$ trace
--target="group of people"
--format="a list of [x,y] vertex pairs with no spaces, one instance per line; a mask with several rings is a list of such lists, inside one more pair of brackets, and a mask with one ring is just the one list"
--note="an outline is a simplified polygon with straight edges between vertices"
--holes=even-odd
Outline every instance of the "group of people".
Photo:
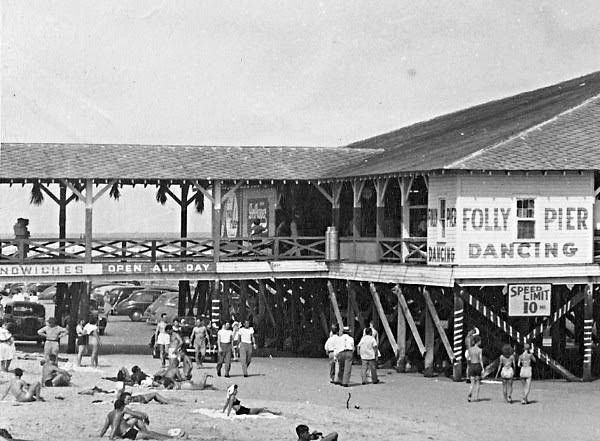
[[[503,388],[503,397],[506,402],[512,404],[513,382],[517,366],[520,368],[519,377],[522,383],[523,388],[521,404],[529,404],[529,395],[531,387],[532,373],[532,364],[537,360],[531,351],[531,346],[526,343],[522,354],[517,358],[513,347],[509,344],[505,344],[502,349],[502,353],[499,358],[496,373],[496,378],[500,375],[502,380]],[[466,353],[467,363],[467,375],[470,380],[470,386],[468,396],[468,401],[478,401],[482,376],[485,369],[484,366],[481,344],[481,336],[478,334],[474,334]]]
[[249,377],[248,368],[251,364],[253,351],[256,347],[255,333],[248,320],[244,321],[242,328],[234,318],[233,322],[225,321],[217,334],[217,354],[218,358],[216,367],[217,375],[221,376],[222,369],[224,366],[224,376],[229,378],[232,357],[239,355],[239,359],[244,377]]
[[[355,343],[354,339],[350,334],[350,328],[346,326],[342,328],[342,333],[340,334],[338,325],[332,325],[330,335],[325,344],[324,348],[329,358],[329,375],[331,383],[341,385],[345,387],[349,386],[355,349]],[[363,331],[362,338],[356,347],[358,354],[361,359],[361,379],[363,385],[367,384],[369,375],[373,384],[379,383],[377,372],[377,361],[379,353],[378,347],[379,343],[378,334],[372,322]]]

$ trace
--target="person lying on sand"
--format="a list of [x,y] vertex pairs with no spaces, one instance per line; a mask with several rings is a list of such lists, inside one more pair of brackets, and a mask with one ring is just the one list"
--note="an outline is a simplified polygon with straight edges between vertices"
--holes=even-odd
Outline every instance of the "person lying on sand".
[[56,387],[69,386],[71,379],[71,374],[68,372],[58,367],[57,358],[55,354],[48,354],[48,361],[44,363],[42,370],[42,384],[47,387]]
[[139,394],[134,396],[129,392],[125,392],[125,384],[123,384],[123,387],[117,391],[116,395],[116,399],[122,399],[125,403],[127,405],[131,403],[136,403],[147,404],[154,400],[155,401],[161,404],[172,404],[176,402],[182,402],[182,400],[172,399],[168,399],[161,395],[156,392],[151,392],[143,394]]
[[[120,438],[123,439],[145,439],[162,440],[173,439],[173,437],[163,433],[152,431],[148,429],[149,419],[145,413],[133,411],[126,408],[123,399],[117,399],[114,404],[114,410],[108,413],[104,425],[99,433],[99,437],[103,437],[109,427],[111,428],[110,439]],[[126,419],[126,415],[131,418]]]
[[39,382],[31,385],[22,380],[23,370],[17,367],[14,371],[14,378],[10,382],[8,387],[0,399],[0,401],[5,399],[9,392],[13,394],[15,398],[18,402],[23,402],[44,401],[40,394],[41,386]]
[[296,432],[298,436],[298,441],[318,440],[323,441],[338,441],[338,435],[335,431],[324,436],[321,432],[316,431],[310,432],[309,426],[301,424],[296,427]]
[[208,374],[204,374],[202,379],[198,384],[190,380],[177,381],[167,377],[163,378],[163,384],[166,389],[187,390],[194,390],[215,389],[212,385],[207,384],[208,380],[212,375]]
[[228,388],[226,402],[222,410],[223,414],[227,409],[227,416],[229,416],[232,409],[235,411],[236,415],[256,415],[262,413],[269,413],[275,415],[281,415],[281,412],[273,411],[266,408],[249,408],[242,406],[239,400],[237,399],[238,385],[234,384]]

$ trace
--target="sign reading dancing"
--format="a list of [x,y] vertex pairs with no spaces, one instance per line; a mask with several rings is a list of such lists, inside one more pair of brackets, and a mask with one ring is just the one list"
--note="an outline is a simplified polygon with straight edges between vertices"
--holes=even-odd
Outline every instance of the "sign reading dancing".
[[546,316],[550,315],[551,309],[551,284],[514,284],[508,286],[509,298],[508,311],[510,316]]

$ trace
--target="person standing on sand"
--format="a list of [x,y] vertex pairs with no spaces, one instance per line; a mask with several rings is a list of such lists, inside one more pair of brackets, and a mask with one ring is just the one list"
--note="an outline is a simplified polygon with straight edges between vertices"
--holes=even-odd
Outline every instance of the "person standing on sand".
[[248,368],[251,362],[253,349],[257,347],[254,335],[254,329],[250,326],[250,322],[245,319],[243,327],[239,329],[238,334],[239,340],[240,340],[239,344],[240,360],[244,377],[248,377]]
[[502,346],[502,355],[500,355],[498,368],[496,374],[497,379],[499,372],[501,375],[503,386],[503,395],[504,399],[508,404],[512,404],[513,377],[514,378],[515,365],[514,350],[508,343]]
[[14,368],[14,377],[10,382],[8,387],[0,399],[0,401],[4,400],[10,391],[18,402],[23,402],[44,401],[40,394],[41,386],[39,382],[32,384],[27,383],[22,379],[23,371],[19,368]]
[[8,324],[0,319],[0,369],[5,372],[8,372],[11,363],[14,358],[16,351],[14,343],[14,339],[11,333],[8,328]]
[[82,359],[87,349],[89,342],[89,336],[85,333],[84,329],[86,324],[85,320],[81,319],[76,327],[77,342],[78,350],[77,360],[76,362],[77,366],[82,366]]
[[473,336],[472,344],[467,353],[468,367],[469,376],[471,381],[468,396],[468,400],[470,403],[475,392],[475,401],[479,401],[479,393],[482,373],[484,368],[483,364],[481,344],[481,337],[478,335]]
[[329,371],[330,383],[335,383],[336,369],[336,348],[338,344],[339,337],[339,327],[334,323],[331,327],[330,335],[326,342],[324,346],[325,351],[329,358]]
[[54,317],[47,318],[47,325],[38,330],[37,334],[45,338],[44,349],[44,357],[47,362],[50,354],[55,354],[58,358],[59,350],[59,345],[61,337],[68,334],[67,330],[57,325]]
[[229,377],[230,369],[231,365],[232,349],[232,336],[233,334],[230,328],[230,324],[226,322],[222,325],[222,329],[218,331],[217,336],[218,361],[216,367],[217,375],[221,377],[221,369],[224,364],[225,367],[225,377]]
[[366,328],[365,332],[358,345],[358,352],[361,359],[361,371],[362,383],[363,385],[367,384],[367,371],[370,371],[373,385],[379,383],[377,375],[376,357],[378,349],[377,342],[373,336],[371,328]]
[[195,326],[192,331],[191,336],[191,342],[189,342],[193,345],[195,352],[195,357],[197,368],[202,368],[204,359],[206,352],[206,347],[210,345],[209,333],[205,323],[204,319],[197,318],[195,324]]
[[161,366],[164,367],[166,363],[166,349],[169,344],[170,340],[170,336],[166,331],[167,322],[166,321],[167,313],[162,313],[159,321],[157,324],[155,332],[155,346],[159,351],[159,357],[161,361]]
[[345,387],[348,387],[350,379],[355,346],[354,340],[350,335],[350,328],[346,325],[343,329],[343,334],[338,341],[337,362],[338,369],[337,370],[337,383]]
[[88,335],[89,341],[91,348],[91,366],[97,369],[98,365],[98,354],[99,350],[100,342],[99,330],[97,324],[97,317],[92,317],[88,323],[84,327],[84,334]]
[[524,346],[524,351],[519,357],[518,364],[520,368],[520,378],[522,383],[523,389],[523,397],[521,403],[524,404],[529,404],[528,397],[530,392],[532,377],[532,368],[531,364],[535,362],[536,360],[535,356],[531,353],[531,346],[527,342]]

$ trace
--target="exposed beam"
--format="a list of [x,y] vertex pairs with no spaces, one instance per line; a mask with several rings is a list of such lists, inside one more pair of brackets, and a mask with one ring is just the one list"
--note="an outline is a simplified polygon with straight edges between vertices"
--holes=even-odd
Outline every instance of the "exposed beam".
[[211,203],[212,204],[214,204],[214,199],[212,195],[209,190],[206,189],[199,184],[198,181],[194,180],[193,182],[192,180],[192,186],[193,184],[194,188],[201,192]]
[[395,285],[392,291],[396,294],[401,308],[408,323],[416,343],[418,347],[422,356],[425,352],[425,347],[418,331],[418,329],[414,320],[411,313],[405,298],[399,285]]
[[114,179],[107,184],[99,191],[93,196],[93,203],[94,203],[107,191],[116,183],[118,182],[116,181],[118,180]]
[[369,285],[372,297],[382,323],[389,342],[396,356],[398,355],[398,347],[397,343],[390,326],[382,306],[379,295],[374,284],[372,281]]
[[235,192],[241,187],[242,183],[242,181],[241,181],[236,184],[223,195],[221,199],[222,202],[234,196]]
[[337,322],[340,330],[342,330],[344,325],[343,326],[343,321],[342,317],[337,300],[335,291],[331,282],[332,281],[327,281],[327,284],[330,300],[333,307],[336,319]]
[[341,182],[333,182],[331,183],[332,195],[332,202],[333,208],[339,208],[341,194],[343,187],[343,183]]
[[313,183],[315,182],[312,183],[315,188],[318,189],[321,194],[322,194],[333,206],[334,202],[333,196],[328,193],[322,186],[317,183]]
[[40,189],[50,197],[56,204],[60,205],[60,201],[59,198],[54,195],[44,184],[40,183],[39,185]]
[[377,207],[383,207],[384,205],[385,194],[389,183],[389,179],[385,178],[381,179],[379,179],[375,180],[375,185],[377,200]]
[[[79,189],[74,186],[71,182],[65,179],[63,179],[63,183],[77,196],[80,200],[85,201],[85,197]],[[71,201],[69,200],[68,199],[67,203]]]
[[362,207],[361,206],[361,197],[366,181],[362,180],[356,180],[356,179],[352,181],[353,195],[353,204],[354,208]]
[[170,189],[171,188],[166,187],[165,191],[177,204],[181,206],[182,205],[181,200],[181,199],[174,194]]
[[445,348],[450,361],[452,361],[454,357],[453,350],[445,331],[442,325],[436,310],[430,294],[425,286],[423,289],[423,295],[427,306],[431,314],[432,319],[435,326],[440,336],[442,342]]

